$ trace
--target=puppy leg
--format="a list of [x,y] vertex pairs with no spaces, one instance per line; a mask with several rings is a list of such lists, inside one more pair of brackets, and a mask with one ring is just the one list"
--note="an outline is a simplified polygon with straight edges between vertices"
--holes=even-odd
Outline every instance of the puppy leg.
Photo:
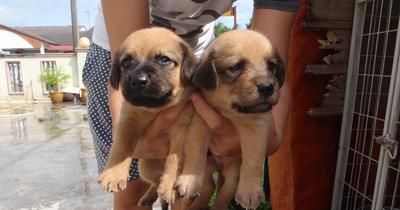
[[230,162],[226,164],[221,172],[220,176],[224,176],[224,182],[221,188],[218,192],[216,202],[212,209],[213,210],[227,210],[229,205],[229,204],[235,196],[236,191],[239,180],[240,169],[241,165],[241,158],[237,157],[239,158],[230,158]]
[[149,122],[143,120],[138,122],[140,116],[136,116],[133,112],[129,112],[129,107],[124,102],[121,112],[126,114],[122,115],[114,134],[113,135],[113,143],[110,155],[107,162],[106,168],[100,175],[97,180],[101,187],[103,191],[113,192],[124,191],[127,185],[127,179],[129,172],[129,168],[132,161],[132,157],[134,150],[139,138],[143,132],[144,128]]
[[153,203],[158,199],[157,188],[159,184],[162,173],[164,162],[163,160],[153,159],[140,159],[138,164],[140,177],[145,181],[151,184],[151,185],[148,190],[142,197],[139,201],[138,206],[143,207],[152,207]]
[[195,197],[193,203],[189,206],[188,210],[206,210],[210,209],[208,204],[211,198],[214,193],[216,188],[216,184],[214,181],[213,172],[217,171],[217,167],[213,158],[212,157],[208,157],[207,159],[207,163],[204,180],[203,187],[202,191],[201,191],[199,196]]
[[241,204],[244,208],[248,208],[253,209],[257,208],[259,204],[265,200],[265,196],[261,186],[261,182],[263,174],[263,167],[264,157],[266,153],[267,141],[267,123],[254,123],[250,124],[238,126],[238,129],[241,141],[242,159],[242,163],[240,171],[240,178],[235,198],[237,202]]
[[169,154],[166,159],[164,169],[163,175],[161,176],[161,180],[157,190],[158,193],[161,198],[169,203],[174,203],[177,196],[177,193],[174,187],[175,182],[182,169],[183,159],[184,142],[186,138],[187,128],[190,121],[190,106],[186,106],[183,111],[179,115],[177,120],[171,128],[169,133],[170,139],[170,150]]
[[206,167],[207,155],[207,148],[209,136],[209,131],[205,123],[198,114],[194,113],[192,121],[189,127],[184,149],[185,156],[184,161],[184,167],[182,173],[178,178],[175,184],[177,187],[180,194],[188,198],[198,195],[202,187],[204,176],[204,172]]

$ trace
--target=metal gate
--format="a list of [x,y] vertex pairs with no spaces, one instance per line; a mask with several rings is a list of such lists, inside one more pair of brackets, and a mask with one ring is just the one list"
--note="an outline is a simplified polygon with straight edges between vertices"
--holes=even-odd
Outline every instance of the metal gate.
[[400,62],[400,0],[356,0],[347,81],[346,95],[335,181],[331,210],[343,209],[366,210],[375,210],[400,209],[400,159],[397,153],[400,136]]

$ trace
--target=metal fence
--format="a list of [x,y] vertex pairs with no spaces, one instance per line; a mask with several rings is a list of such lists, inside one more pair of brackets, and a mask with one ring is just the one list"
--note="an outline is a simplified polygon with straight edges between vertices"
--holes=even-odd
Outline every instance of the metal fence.
[[400,159],[397,153],[400,136],[400,53],[400,0],[356,0],[348,71],[346,96],[338,158],[331,210],[343,209],[366,210],[371,209],[375,210],[400,209]]

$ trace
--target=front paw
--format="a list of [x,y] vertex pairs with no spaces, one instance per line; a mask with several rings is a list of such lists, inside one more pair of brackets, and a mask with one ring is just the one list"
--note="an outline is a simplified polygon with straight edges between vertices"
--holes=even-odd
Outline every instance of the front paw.
[[121,173],[117,170],[107,169],[101,173],[98,178],[97,181],[99,183],[102,190],[108,192],[118,192],[123,191],[126,189],[127,183],[127,174]]
[[157,189],[158,196],[165,201],[169,203],[174,203],[177,196],[177,193],[175,189],[174,188],[174,184],[175,180],[171,178],[167,177],[163,177],[162,176],[161,181]]
[[265,201],[265,196],[263,191],[260,185],[252,186],[239,183],[239,185],[236,194],[235,199],[243,208],[250,209],[256,209],[259,205],[260,203]]
[[190,198],[199,195],[202,185],[202,178],[196,175],[180,175],[175,183],[175,185],[178,189],[178,193],[179,192],[181,196],[186,196],[184,197]]

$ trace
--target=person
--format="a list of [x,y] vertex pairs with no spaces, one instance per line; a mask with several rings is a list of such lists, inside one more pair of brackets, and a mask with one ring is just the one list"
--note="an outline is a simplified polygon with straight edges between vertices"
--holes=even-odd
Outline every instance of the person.
[[[152,26],[166,27],[174,31],[188,42],[193,48],[196,55],[200,57],[202,53],[214,39],[213,29],[215,20],[232,7],[233,0],[220,1],[212,0],[101,0],[92,38],[92,43],[89,49],[83,71],[83,81],[88,91],[88,112],[89,120],[99,172],[103,170],[112,145],[112,131],[118,121],[123,98],[120,92],[111,88],[108,84],[108,76],[112,58],[116,50],[128,35],[134,31]],[[254,0],[254,9],[252,19],[252,28],[268,37],[273,44],[285,63],[287,63],[287,57],[290,33],[296,10],[299,4],[299,0]],[[210,149],[213,154],[219,156],[225,156],[240,155],[240,147],[238,137],[233,135],[234,128],[231,122],[224,118],[205,101],[199,93],[194,93],[191,97],[191,101],[196,110],[205,121],[212,131],[212,138],[210,144]],[[167,156],[169,143],[165,132],[173,122],[185,105],[181,104],[167,109],[159,114],[138,143],[135,153],[135,157],[146,158],[162,158]],[[137,160],[133,160],[130,170],[128,185],[126,191],[114,193],[114,210],[131,210],[146,209],[137,206],[138,201],[147,188],[146,183],[138,177],[137,166]],[[281,97],[279,103],[272,109],[274,126],[270,133],[267,156],[275,152],[280,145],[291,102],[289,85],[286,81],[281,90]]]

